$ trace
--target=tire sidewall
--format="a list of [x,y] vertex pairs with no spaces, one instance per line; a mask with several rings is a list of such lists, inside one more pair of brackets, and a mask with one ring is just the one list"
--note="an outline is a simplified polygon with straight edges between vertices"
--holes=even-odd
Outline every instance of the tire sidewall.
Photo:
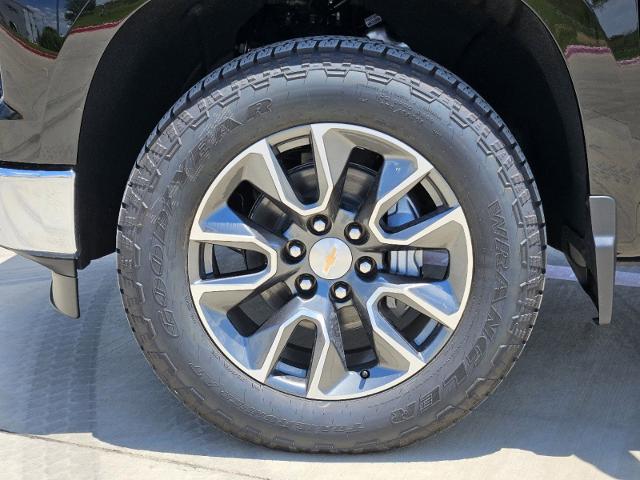
[[[317,56],[299,56],[251,69],[239,80],[222,85],[181,112],[150,147],[147,157],[161,173],[153,191],[144,191],[142,199],[148,208],[139,214],[136,242],[140,249],[140,261],[133,278],[144,292],[143,316],[153,324],[155,335],[143,344],[147,351],[166,354],[173,366],[172,388],[203,416],[226,428],[244,430],[247,435],[281,439],[283,443],[307,446],[327,444],[340,448],[373,441],[384,442],[419,430],[426,432],[444,427],[449,413],[469,409],[483,399],[472,392],[479,379],[491,382],[496,352],[519,341],[513,334],[512,318],[518,315],[518,302],[522,295],[520,285],[528,279],[519,248],[526,237],[513,212],[515,197],[505,185],[506,165],[481,147],[478,130],[488,138],[487,143],[502,143],[489,125],[461,128],[452,112],[466,109],[457,92],[447,90],[435,81],[402,68],[390,74],[388,63],[373,58],[364,65],[362,57],[332,54],[326,58],[337,72],[346,64],[344,77],[329,75]],[[471,292],[461,324],[434,360],[416,375],[392,389],[360,399],[341,401],[315,401],[292,396],[253,381],[220,352],[204,329],[191,299],[187,270],[188,237],[196,209],[212,181],[237,154],[260,139],[294,126],[326,122],[349,123],[374,129],[403,141],[426,157],[450,185],[463,209],[471,232],[474,262]],[[256,78],[268,78],[268,87],[254,89]],[[158,223],[165,224],[158,236]]]

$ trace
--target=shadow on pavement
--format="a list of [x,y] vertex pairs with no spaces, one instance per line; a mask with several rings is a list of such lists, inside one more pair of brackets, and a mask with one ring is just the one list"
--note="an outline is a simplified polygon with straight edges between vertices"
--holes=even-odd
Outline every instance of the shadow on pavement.
[[53,312],[48,303],[48,273],[43,269],[17,257],[0,264],[0,429],[22,434],[45,435],[86,432],[106,444],[132,449],[213,457],[245,458],[276,461],[350,463],[435,462],[486,456],[505,448],[522,450],[549,457],[575,456],[607,474],[619,478],[640,478],[640,462],[630,453],[640,451],[640,297],[636,288],[618,287],[614,325],[599,328],[590,321],[596,312],[576,283],[550,279],[537,326],[526,351],[504,384],[475,412],[456,426],[433,438],[397,451],[367,456],[312,456],[277,452],[243,443],[213,428],[186,410],[154,376],[132,337],[120,303],[113,256],[93,263],[81,276],[82,319],[76,322]]

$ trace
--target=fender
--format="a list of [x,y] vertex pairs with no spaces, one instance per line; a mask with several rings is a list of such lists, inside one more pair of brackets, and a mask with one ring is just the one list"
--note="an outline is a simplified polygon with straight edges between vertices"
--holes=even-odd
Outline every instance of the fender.
[[[640,190],[634,187],[640,176],[640,70],[640,26],[637,0],[605,1],[596,3],[579,0],[525,0],[546,25],[556,41],[567,63],[581,111],[589,168],[590,194],[615,197],[618,224],[617,237],[619,254],[623,257],[640,257],[640,233],[638,228],[640,211]],[[584,22],[576,22],[577,17]]]
[[[54,165],[75,165],[84,103],[95,71],[102,55],[124,21],[148,0],[120,1],[108,1],[104,5],[87,8],[91,2],[69,2],[82,5],[77,12],[66,12],[62,3],[57,0],[34,2],[30,0],[8,0],[20,8],[21,15],[12,20],[0,21],[0,69],[12,73],[3,75],[4,102],[14,114],[13,121],[0,123],[0,158],[3,162]],[[32,22],[37,28],[26,28]]]
[[548,0],[525,0],[542,20],[552,34],[564,56],[575,90],[582,118],[588,164],[590,193],[589,206],[592,235],[587,251],[592,252],[589,258],[583,259],[571,254],[571,245],[562,246],[576,275],[599,309],[598,324],[609,324],[612,318],[616,257],[640,257],[640,190],[633,187],[640,178],[640,41],[639,9],[637,0],[586,2],[575,0],[556,2]]

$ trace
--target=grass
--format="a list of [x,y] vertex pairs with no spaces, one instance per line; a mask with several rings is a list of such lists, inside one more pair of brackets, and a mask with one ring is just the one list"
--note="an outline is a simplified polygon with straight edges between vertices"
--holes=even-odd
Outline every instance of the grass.
[[92,10],[83,12],[73,25],[73,29],[94,26],[98,26],[107,23],[115,22],[121,20],[147,1],[148,0],[115,0],[104,5],[97,6]]

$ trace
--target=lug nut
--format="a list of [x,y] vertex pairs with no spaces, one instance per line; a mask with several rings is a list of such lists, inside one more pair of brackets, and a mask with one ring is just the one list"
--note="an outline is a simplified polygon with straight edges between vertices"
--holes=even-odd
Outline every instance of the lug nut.
[[349,291],[351,290],[349,285],[343,282],[336,282],[332,287],[331,291],[332,295],[336,301],[342,302],[346,301],[349,297],[351,292]]
[[296,287],[298,291],[301,295],[307,296],[313,294],[316,288],[317,283],[315,278],[311,275],[307,274],[301,274],[296,280]]
[[311,279],[305,278],[299,281],[299,288],[304,291],[310,291],[313,287],[313,282]]
[[296,240],[292,240],[287,243],[286,248],[286,253],[288,258],[292,261],[300,261],[304,257],[306,249],[303,243]]
[[351,242],[356,243],[362,243],[365,239],[365,232],[363,227],[359,224],[354,222],[348,225],[345,230],[345,235]]
[[375,261],[369,257],[362,257],[357,261],[356,266],[357,271],[362,275],[367,276],[371,275],[374,271],[376,267]]
[[315,234],[320,235],[325,234],[329,229],[329,221],[325,216],[319,215],[312,219],[311,224],[310,223],[311,228]]

